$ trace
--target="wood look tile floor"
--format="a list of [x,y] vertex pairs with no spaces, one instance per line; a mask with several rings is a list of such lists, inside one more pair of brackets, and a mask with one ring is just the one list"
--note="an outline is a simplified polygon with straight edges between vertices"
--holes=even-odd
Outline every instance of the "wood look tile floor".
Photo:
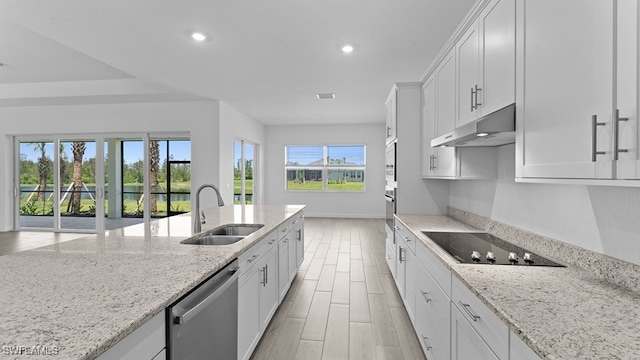
[[345,359],[426,359],[423,353],[396,288],[385,259],[385,242],[384,219],[353,219],[309,218],[305,220],[305,259],[287,294],[253,354],[254,360]]

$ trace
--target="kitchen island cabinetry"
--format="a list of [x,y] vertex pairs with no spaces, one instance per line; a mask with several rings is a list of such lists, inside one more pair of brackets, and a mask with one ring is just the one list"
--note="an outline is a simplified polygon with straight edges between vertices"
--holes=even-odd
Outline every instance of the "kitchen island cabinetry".
[[97,360],[162,360],[166,358],[165,345],[166,330],[165,325],[165,313],[161,312],[149,320],[140,327],[98,357]]

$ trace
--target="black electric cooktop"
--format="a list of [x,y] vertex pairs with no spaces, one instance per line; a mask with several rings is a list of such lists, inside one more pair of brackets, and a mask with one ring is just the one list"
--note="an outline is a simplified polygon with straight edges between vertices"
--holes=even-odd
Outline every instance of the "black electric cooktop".
[[486,233],[437,232],[422,232],[444,250],[461,263],[499,265],[524,266],[543,266],[564,267],[564,265],[559,264],[527,250]]

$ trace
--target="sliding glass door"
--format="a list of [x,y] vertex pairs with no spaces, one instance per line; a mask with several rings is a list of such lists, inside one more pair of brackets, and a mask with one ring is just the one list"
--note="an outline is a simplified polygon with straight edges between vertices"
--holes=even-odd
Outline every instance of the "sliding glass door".
[[257,181],[255,177],[256,172],[256,153],[257,145],[243,140],[236,140],[234,143],[234,204],[255,204],[257,197],[257,191],[256,187]]
[[142,222],[153,217],[165,217],[190,211],[190,182],[191,178],[190,159],[190,141],[186,135],[153,137],[146,134],[129,134],[124,136],[81,136],[17,138],[15,148],[20,155],[16,160],[16,225],[16,229],[76,232],[100,232]]
[[55,148],[53,140],[35,140],[20,142],[18,146],[19,155],[18,178],[18,204],[20,224],[21,228],[54,229],[54,168]]

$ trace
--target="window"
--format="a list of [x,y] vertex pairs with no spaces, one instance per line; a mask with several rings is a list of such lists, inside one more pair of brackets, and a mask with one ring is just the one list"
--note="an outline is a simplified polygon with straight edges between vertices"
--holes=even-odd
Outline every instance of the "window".
[[365,145],[335,145],[327,146],[316,145],[312,146],[285,146],[285,157],[286,191],[331,191],[356,192],[365,190]]

